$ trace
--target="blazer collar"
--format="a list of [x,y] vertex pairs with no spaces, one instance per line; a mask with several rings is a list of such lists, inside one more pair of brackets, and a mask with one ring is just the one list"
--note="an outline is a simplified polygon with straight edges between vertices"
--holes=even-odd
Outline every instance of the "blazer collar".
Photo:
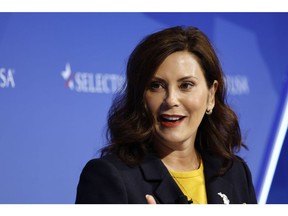
[[[157,201],[161,203],[171,204],[180,203],[188,203],[187,199],[181,190],[170,175],[168,170],[159,158],[155,153],[151,153],[146,156],[144,162],[140,166],[144,176],[145,180],[150,181],[158,181],[159,183],[157,187],[155,188],[154,195]],[[233,186],[225,178],[225,176],[217,176],[216,173],[222,165],[223,160],[208,154],[204,153],[202,156],[204,167],[204,171],[206,188],[207,200],[209,204],[223,204],[227,202],[233,203]]]
[[167,204],[184,203],[182,204],[187,203],[187,199],[175,182],[169,173],[169,172],[165,166],[156,154],[152,153],[151,153],[146,156],[146,157],[144,161],[140,166],[143,173],[144,177],[147,181],[159,181],[159,183],[157,187],[156,187],[154,191],[154,195],[156,199],[158,202]]
[[215,204],[226,204],[233,203],[233,186],[230,182],[226,180],[225,175],[221,176],[217,175],[217,171],[219,170],[222,165],[223,161],[223,159],[211,155],[207,153],[203,153],[202,156],[204,166],[204,170],[206,189],[207,199],[208,203]]

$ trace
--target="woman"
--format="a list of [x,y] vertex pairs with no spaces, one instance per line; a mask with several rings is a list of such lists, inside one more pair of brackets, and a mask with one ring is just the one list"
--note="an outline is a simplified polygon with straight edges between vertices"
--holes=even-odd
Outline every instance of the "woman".
[[77,190],[76,203],[119,203],[123,204],[160,203],[166,204],[181,203],[225,203],[257,203],[250,171],[245,162],[234,153],[246,147],[241,138],[241,133],[237,117],[231,108],[225,102],[226,93],[222,70],[218,59],[209,40],[199,29],[192,27],[174,27],[151,34],[139,43],[130,56],[127,66],[127,81],[122,91],[114,102],[109,112],[107,136],[109,143],[102,151],[101,158],[89,161],[82,171]]

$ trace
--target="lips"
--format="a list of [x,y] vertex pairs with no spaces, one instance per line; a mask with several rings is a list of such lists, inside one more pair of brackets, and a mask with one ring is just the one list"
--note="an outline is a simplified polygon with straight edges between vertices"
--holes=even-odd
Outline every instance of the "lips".
[[185,116],[181,115],[175,115],[165,114],[161,114],[159,117],[159,121],[161,124],[162,125],[166,127],[173,127],[177,126],[184,120]]

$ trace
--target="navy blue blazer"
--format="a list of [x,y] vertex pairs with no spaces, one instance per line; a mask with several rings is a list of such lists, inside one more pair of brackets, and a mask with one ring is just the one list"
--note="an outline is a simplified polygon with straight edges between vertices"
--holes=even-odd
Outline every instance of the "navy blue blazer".
[[[186,197],[175,182],[162,162],[155,154],[148,154],[143,162],[139,166],[131,167],[125,165],[116,155],[112,154],[102,158],[90,160],[83,169],[80,178],[77,189],[76,200],[76,204],[147,204],[145,195],[149,194],[153,196],[157,203],[165,204],[188,203]],[[207,200],[209,204],[221,204],[225,203],[236,204],[256,204],[257,202],[250,171],[245,162],[241,162],[237,160],[233,161],[228,171],[222,176],[217,176],[216,173],[221,165],[221,159],[208,155],[202,155],[204,167],[205,181],[206,186]]]

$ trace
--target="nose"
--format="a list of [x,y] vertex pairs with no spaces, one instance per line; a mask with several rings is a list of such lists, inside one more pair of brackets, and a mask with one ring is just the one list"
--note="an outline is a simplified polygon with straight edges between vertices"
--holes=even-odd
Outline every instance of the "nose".
[[178,93],[175,89],[171,88],[172,89],[167,89],[163,103],[169,108],[174,107],[178,107],[179,105],[179,98]]

